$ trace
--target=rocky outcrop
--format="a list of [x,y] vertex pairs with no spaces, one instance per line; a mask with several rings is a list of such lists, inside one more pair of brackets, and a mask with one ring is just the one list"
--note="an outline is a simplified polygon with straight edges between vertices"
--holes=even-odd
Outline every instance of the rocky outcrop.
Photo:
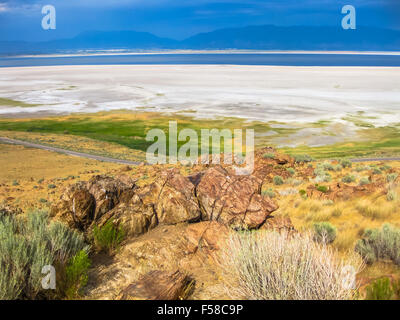
[[116,178],[105,176],[95,176],[87,182],[80,182],[69,187],[62,195],[59,202],[54,205],[51,211],[53,215],[65,221],[71,226],[85,231],[91,228],[94,224],[101,226],[111,219],[116,223],[123,224],[128,235],[135,236],[142,234],[157,225],[170,225],[184,222],[209,221],[216,221],[230,227],[242,229],[252,229],[260,227],[271,213],[277,209],[277,205],[271,199],[260,196],[261,179],[250,175],[245,176],[237,175],[231,170],[216,166],[189,177],[182,176],[177,169],[162,171],[154,182],[141,188],[137,187],[135,181],[126,176],[120,176]]
[[236,228],[254,229],[263,224],[268,216],[277,209],[277,205],[271,200],[260,196],[261,181],[253,176],[236,176],[230,173],[225,169],[219,166],[208,169],[201,179],[196,189],[197,196],[202,214],[202,220],[218,221],[223,224]]
[[51,207],[51,215],[64,221],[71,227],[85,230],[95,221],[99,220],[103,215],[111,210],[120,203],[127,201],[133,196],[135,184],[133,180],[122,177],[116,179],[106,176],[95,176],[87,182],[79,182],[67,188],[61,196],[59,201]]
[[195,186],[188,178],[181,175],[178,170],[174,169],[175,170],[169,170],[161,173],[160,179],[152,187],[157,189],[158,193],[158,198],[153,200],[159,223],[164,224],[174,224],[182,222],[192,222],[200,219],[200,211],[195,194]]
[[179,272],[181,271],[168,272],[156,270],[157,271],[152,271],[146,274],[137,281],[123,289],[119,296],[118,295],[117,300],[181,300],[186,298],[190,293],[193,283],[191,279],[186,274]]

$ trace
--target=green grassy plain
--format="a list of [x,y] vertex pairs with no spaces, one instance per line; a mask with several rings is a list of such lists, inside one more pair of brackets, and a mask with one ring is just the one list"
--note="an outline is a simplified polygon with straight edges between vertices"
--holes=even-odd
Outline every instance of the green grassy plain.
[[[166,134],[168,140],[169,121],[177,121],[179,131],[186,128],[194,129],[200,138],[201,129],[255,129],[255,147],[274,146],[291,155],[300,154],[307,154],[316,159],[327,159],[349,157],[378,157],[400,155],[400,125],[381,127],[375,127],[371,125],[362,125],[358,126],[357,134],[343,142],[314,147],[310,147],[299,142],[296,147],[281,147],[275,143],[276,139],[283,137],[287,140],[301,142],[301,138],[294,136],[300,129],[317,128],[323,131],[329,125],[329,121],[320,121],[303,125],[299,124],[289,126],[283,123],[271,122],[248,121],[237,118],[197,119],[186,115],[176,114],[172,115],[146,112],[131,112],[123,111],[103,112],[92,114],[77,114],[66,116],[62,116],[32,119],[0,119],[0,131],[66,135],[83,137],[99,141],[116,144],[142,152],[146,150],[154,142],[144,140],[150,129],[162,129]],[[333,136],[336,132],[328,131],[323,134]],[[188,141],[179,141],[178,147],[186,143]],[[350,120],[354,122],[354,115]],[[360,120],[364,121],[362,114]]]

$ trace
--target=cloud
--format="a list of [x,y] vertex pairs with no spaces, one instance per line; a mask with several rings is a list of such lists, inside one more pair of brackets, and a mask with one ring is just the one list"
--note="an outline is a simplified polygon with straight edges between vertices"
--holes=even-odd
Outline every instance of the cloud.
[[0,3],[0,13],[8,11],[9,9],[6,4],[7,3]]

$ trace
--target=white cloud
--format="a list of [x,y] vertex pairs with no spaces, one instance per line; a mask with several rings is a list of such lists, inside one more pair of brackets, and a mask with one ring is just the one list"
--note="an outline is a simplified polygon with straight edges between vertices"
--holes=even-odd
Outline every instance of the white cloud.
[[9,10],[9,9],[6,4],[7,3],[0,3],[0,13],[3,12],[5,12]]

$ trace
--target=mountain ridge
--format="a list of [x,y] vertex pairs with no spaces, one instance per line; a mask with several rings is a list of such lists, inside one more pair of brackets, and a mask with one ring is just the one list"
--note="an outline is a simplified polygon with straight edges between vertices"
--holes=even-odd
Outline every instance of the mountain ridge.
[[325,50],[330,51],[334,50],[345,51],[400,51],[400,30],[385,29],[366,27],[360,27],[355,30],[345,30],[335,27],[290,26],[286,27],[271,25],[262,25],[260,26],[249,26],[237,28],[225,28],[197,34],[181,41],[163,37],[159,37],[151,33],[126,30],[116,31],[85,31],[72,38],[40,42],[16,41],[0,41],[0,53],[12,55],[19,54],[32,54],[55,53],[77,50],[122,49],[141,49],[145,50],[168,49],[198,49],[202,50],[213,49],[223,50],[230,49],[269,50]]

